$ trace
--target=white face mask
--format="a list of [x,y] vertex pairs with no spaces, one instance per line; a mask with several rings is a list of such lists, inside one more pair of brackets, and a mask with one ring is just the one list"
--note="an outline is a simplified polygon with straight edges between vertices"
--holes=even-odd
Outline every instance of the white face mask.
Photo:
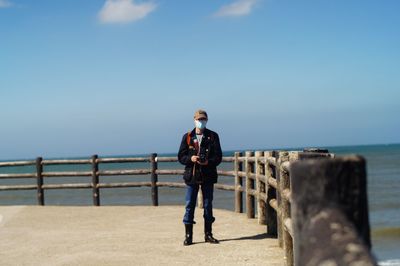
[[204,129],[206,127],[207,121],[208,120],[195,120],[195,127],[199,129]]

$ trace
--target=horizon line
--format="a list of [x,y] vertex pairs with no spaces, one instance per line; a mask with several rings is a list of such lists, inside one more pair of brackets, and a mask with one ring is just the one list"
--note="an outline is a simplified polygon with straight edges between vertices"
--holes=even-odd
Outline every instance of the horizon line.
[[[400,145],[400,143],[376,143],[374,144],[368,144],[346,145],[320,146],[306,146],[288,147],[278,148],[252,149],[241,149],[227,150],[223,151],[223,154],[229,153],[233,153],[237,151],[243,152],[246,151],[251,151],[260,150],[264,151],[273,150],[289,151],[296,150],[302,150],[306,148],[334,148],[353,147],[376,146],[389,146]],[[121,157],[141,157],[149,155],[153,153],[140,153],[136,154],[107,154],[99,156],[100,158]],[[85,159],[93,155],[85,156],[81,156],[59,157],[51,157],[45,158],[49,160],[56,159]],[[0,159],[0,162],[25,161],[28,160],[32,160],[38,157],[44,157],[42,156],[38,156],[30,159],[25,158],[13,159]],[[178,152],[164,152],[160,153],[157,153],[157,156],[162,155],[164,156],[169,155],[176,155]]]

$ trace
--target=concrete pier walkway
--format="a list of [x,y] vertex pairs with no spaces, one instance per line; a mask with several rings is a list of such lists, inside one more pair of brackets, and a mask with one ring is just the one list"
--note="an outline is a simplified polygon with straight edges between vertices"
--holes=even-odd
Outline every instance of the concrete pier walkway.
[[196,219],[197,223],[194,227],[194,240],[195,244],[187,247],[183,246],[184,228],[182,222],[183,206],[104,206],[100,207],[28,206],[0,206],[0,265],[154,265],[283,265],[283,252],[278,246],[278,241],[267,237],[265,233],[265,226],[258,225],[256,219],[247,219],[244,214],[239,214],[229,211],[216,209],[214,215],[217,219],[214,225],[214,236],[222,242],[217,245],[204,243],[202,209],[196,209]]

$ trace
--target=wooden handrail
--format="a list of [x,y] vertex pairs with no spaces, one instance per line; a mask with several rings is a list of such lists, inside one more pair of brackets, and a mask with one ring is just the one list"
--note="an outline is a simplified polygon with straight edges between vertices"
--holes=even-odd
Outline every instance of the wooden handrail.
[[86,159],[74,160],[67,159],[63,159],[61,160],[44,160],[42,161],[42,165],[55,165],[72,164],[90,164],[93,162],[89,159],[90,160]]
[[30,178],[36,178],[36,174],[30,173],[19,173],[15,174],[0,174],[0,179],[13,179]]
[[24,166],[35,165],[36,163],[36,161],[34,160],[31,160],[27,161],[14,161],[4,162],[0,162],[0,167],[8,167],[12,166],[10,167],[17,166]]
[[21,190],[33,190],[37,189],[37,185],[4,185],[0,186],[0,191],[11,191],[16,190],[14,191]]
[[99,163],[124,163],[141,162],[150,162],[150,157],[132,157],[128,158],[98,158],[97,161]]
[[42,176],[45,177],[71,177],[88,176],[92,176],[92,172],[90,171],[79,171],[73,172],[61,171],[59,172],[42,172]]
[[[298,217],[293,217],[293,194],[291,186],[292,174],[292,166],[299,161],[322,157],[327,158],[336,157],[326,151],[319,153],[317,148],[302,152],[296,151],[248,151],[243,154],[235,151],[234,156],[223,157],[222,162],[234,164],[232,170],[218,170],[219,176],[234,177],[234,185],[218,183],[214,185],[217,190],[234,191],[235,212],[241,213],[245,211],[248,218],[257,218],[259,224],[266,225],[268,235],[278,238],[279,244],[285,251],[286,265],[301,265],[305,262],[303,257],[297,257],[294,246],[299,244],[295,239],[299,231],[298,227],[294,226]],[[38,205],[44,205],[44,191],[60,189],[93,189],[93,205],[100,206],[100,189],[113,188],[144,187],[151,187],[152,205],[158,206],[158,187],[183,188],[187,186],[182,182],[159,181],[158,176],[177,175],[183,175],[184,169],[159,169],[159,163],[178,162],[177,157],[164,157],[153,154],[147,157],[134,157],[100,158],[95,155],[88,159],[62,159],[44,160],[40,157],[35,160],[0,162],[0,167],[36,166],[36,173],[0,173],[0,179],[11,179],[34,178],[38,181],[36,185],[0,185],[0,191],[21,190],[37,190]],[[92,177],[91,183],[55,184],[44,184],[44,178],[65,177],[78,177]],[[137,182],[117,182],[109,183],[99,182],[99,177],[104,176],[150,176],[149,181]],[[111,164],[114,163],[149,163],[149,168],[140,169],[134,168],[123,169],[99,170],[100,164]],[[91,165],[92,170],[76,171],[45,171],[42,166],[53,165]],[[346,220],[338,215],[340,223]],[[369,231],[365,239],[369,240]],[[295,173],[299,176],[299,170]],[[298,198],[296,204],[300,204]]]

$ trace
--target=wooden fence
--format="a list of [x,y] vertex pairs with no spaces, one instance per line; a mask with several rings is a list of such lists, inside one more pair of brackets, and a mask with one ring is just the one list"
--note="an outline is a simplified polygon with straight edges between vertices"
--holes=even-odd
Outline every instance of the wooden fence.
[[[234,185],[220,184],[215,184],[215,188],[234,192],[234,206],[235,212],[240,213],[246,211],[246,216],[251,219],[257,217],[259,225],[266,225],[267,234],[278,238],[279,245],[284,249],[286,265],[321,265],[321,262],[329,262],[329,255],[334,253],[329,251],[321,252],[327,255],[320,260],[316,260],[314,255],[317,248],[310,249],[314,245],[304,245],[307,236],[330,239],[331,235],[325,235],[315,228],[308,228],[308,235],[304,236],[300,231],[307,227],[309,221],[321,214],[315,212],[309,215],[303,215],[309,206],[318,205],[313,199],[304,201],[304,195],[301,191],[306,191],[308,186],[312,187],[316,193],[330,182],[322,182],[320,187],[315,187],[302,181],[309,179],[303,176],[306,171],[302,167],[304,163],[313,162],[307,169],[320,169],[320,173],[326,180],[330,180],[330,175],[321,170],[325,165],[321,166],[320,162],[336,160],[338,159],[316,160],[314,158],[330,158],[335,157],[326,150],[310,149],[301,152],[297,151],[257,151],[235,152],[233,157],[224,157],[222,162],[233,162],[233,171],[218,171],[218,175],[234,177]],[[74,160],[44,160],[40,157],[33,161],[0,162],[0,167],[21,166],[35,166],[36,173],[0,174],[0,179],[34,178],[38,181],[36,185],[14,185],[0,186],[0,191],[11,190],[37,190],[38,205],[45,205],[44,191],[50,189],[92,189],[93,203],[96,207],[100,205],[100,189],[110,188],[137,187],[147,186],[151,188],[152,206],[158,206],[158,187],[172,187],[185,188],[185,183],[158,181],[158,175],[183,175],[183,170],[159,169],[159,163],[168,162],[177,162],[177,157],[159,157],[154,153],[148,157],[116,158],[100,158],[94,154],[90,159]],[[350,209],[348,204],[338,204],[333,213],[342,214],[337,216],[331,214],[331,220],[353,229],[355,236],[341,243],[345,247],[334,257],[338,261],[339,256],[345,256],[349,252],[358,253],[352,260],[363,258],[363,265],[377,265],[369,251],[370,245],[368,211],[366,202],[366,186],[360,185],[366,177],[364,169],[364,176],[359,174],[351,189],[354,194],[348,193],[351,201],[359,203],[352,205]],[[99,183],[99,176],[120,176],[122,175],[150,175],[150,180],[146,182]],[[134,163],[136,162],[148,162],[150,167],[145,169],[99,170],[99,164],[120,163]],[[83,164],[91,165],[91,171],[57,172],[49,172],[43,171],[43,166],[50,165],[71,165]],[[58,184],[44,184],[44,178],[61,177],[73,177],[76,176],[86,176],[92,179],[92,183]],[[329,186],[327,195],[343,194],[347,189],[341,186]],[[362,206],[362,216],[347,221],[345,217],[350,217],[351,211],[359,213],[359,206]],[[296,184],[297,194],[302,196],[292,195],[291,183]],[[353,243],[359,243],[349,251],[347,245]],[[335,196],[331,199],[325,200],[324,204],[329,205],[329,200],[335,201]],[[325,223],[325,228],[328,233],[330,223]],[[358,196],[364,193],[365,197],[360,200]],[[339,173],[336,179],[343,180]],[[292,217],[292,213],[296,213],[296,217]],[[351,265],[340,263],[336,265]],[[314,171],[308,175],[313,176]],[[344,187],[347,182],[342,182]],[[345,198],[340,200],[345,203]],[[314,178],[320,178],[314,174]],[[292,164],[294,169],[292,174]]]
[[[158,187],[172,187],[183,188],[187,186],[183,183],[158,181],[158,175],[183,175],[184,170],[168,169],[163,170],[158,168],[158,163],[163,162],[177,162],[177,157],[158,157],[155,152],[148,157],[103,158],[99,158],[96,154],[89,159],[69,160],[43,160],[40,156],[35,160],[7,162],[0,162],[0,167],[34,166],[36,170],[34,173],[22,173],[0,174],[0,179],[19,179],[34,178],[38,181],[36,185],[12,185],[0,186],[0,191],[13,190],[37,190],[38,205],[45,205],[44,194],[44,190],[65,189],[93,189],[93,205],[100,206],[100,189],[113,188],[143,187],[151,187],[152,206],[158,206]],[[100,176],[150,176],[150,180],[145,182],[101,183],[99,181]],[[122,163],[145,163],[149,163],[150,167],[145,169],[129,169],[107,170],[99,170],[101,164]],[[51,184],[44,184],[44,178],[58,178],[61,177],[91,177],[92,183]],[[74,171],[70,172],[66,171],[52,172],[43,171],[43,167],[51,165],[91,165],[91,171]],[[215,187],[224,190],[235,190],[235,186],[220,184],[216,184]],[[234,176],[234,171],[218,171],[219,175],[226,176]],[[234,157],[224,157],[222,162],[233,162]]]

